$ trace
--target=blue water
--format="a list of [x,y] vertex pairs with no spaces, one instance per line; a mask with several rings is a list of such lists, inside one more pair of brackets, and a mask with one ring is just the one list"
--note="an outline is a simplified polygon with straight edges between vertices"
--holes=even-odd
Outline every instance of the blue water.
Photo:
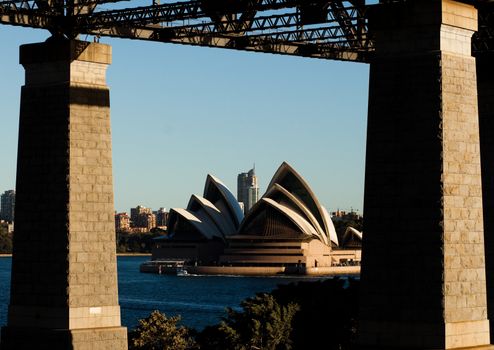
[[[221,317],[226,315],[225,311],[226,307],[238,308],[241,301],[246,298],[254,296],[258,292],[267,292],[272,290],[279,284],[285,284],[296,281],[302,278],[276,277],[194,276],[181,277],[175,276],[139,273],[139,265],[150,258],[146,257],[118,257],[118,266],[119,293],[122,316],[122,324],[133,329],[137,324],[139,319],[148,316],[152,310],[159,310],[169,316],[182,315],[182,324],[201,330],[204,326],[215,324],[220,321]],[[0,258],[0,326],[5,326],[9,297],[11,258]]]

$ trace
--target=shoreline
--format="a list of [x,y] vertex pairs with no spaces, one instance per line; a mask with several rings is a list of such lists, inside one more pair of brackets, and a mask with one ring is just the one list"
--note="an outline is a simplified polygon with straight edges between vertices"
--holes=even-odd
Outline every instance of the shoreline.
[[191,275],[192,276],[240,276],[263,277],[290,276],[319,276],[323,277],[346,276],[360,276],[360,266],[339,266],[317,267],[305,267],[261,266],[210,266],[205,265],[199,266],[177,265],[170,261],[155,261],[154,263],[146,262],[140,265],[140,272],[145,273],[185,276]]
[[[151,256],[151,253],[116,253],[117,257],[123,256],[124,257],[130,257],[135,256],[133,257],[147,256]],[[0,254],[0,258],[12,257],[12,254]]]
[[360,266],[317,267],[306,268],[301,271],[297,271],[283,267],[251,267],[217,266],[185,266],[185,268],[189,274],[206,275],[227,275],[250,276],[356,276],[360,275]]
[[123,256],[124,257],[141,256],[152,256],[152,254],[150,253],[116,253],[117,257]]

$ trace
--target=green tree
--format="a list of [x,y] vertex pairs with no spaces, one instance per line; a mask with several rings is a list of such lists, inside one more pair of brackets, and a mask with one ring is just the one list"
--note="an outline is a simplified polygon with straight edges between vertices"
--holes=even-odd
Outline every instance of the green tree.
[[182,326],[178,327],[177,324],[181,318],[180,316],[168,317],[164,314],[156,310],[151,313],[149,317],[139,320],[139,324],[136,329],[129,333],[129,350],[135,350],[139,349],[146,350],[182,350],[191,349],[196,345],[191,335],[190,330]]
[[7,254],[8,254],[12,253],[12,246],[13,248],[12,239],[12,235],[8,233],[6,229],[2,227],[0,227],[0,253]]
[[293,349],[302,350],[308,349],[313,350],[345,350],[352,349],[352,343],[356,338],[359,307],[360,281],[355,279],[348,279],[333,278],[312,282],[302,282],[280,285],[271,293],[279,304],[297,303],[301,310],[294,316],[291,338],[293,343]]
[[292,343],[290,337],[292,329],[292,320],[299,308],[297,304],[290,303],[285,306],[278,304],[271,294],[258,294],[257,296],[245,300],[240,304],[243,310],[239,312],[230,308],[226,309],[228,314],[218,327],[206,327],[204,331],[197,337],[201,350],[251,350],[255,349],[266,350],[287,350],[292,349]]
[[128,252],[137,253],[150,253],[152,249],[154,243],[153,239],[160,236],[159,233],[161,231],[156,231],[153,233],[127,233],[121,232],[117,233],[116,240],[117,248],[117,252],[122,253]]

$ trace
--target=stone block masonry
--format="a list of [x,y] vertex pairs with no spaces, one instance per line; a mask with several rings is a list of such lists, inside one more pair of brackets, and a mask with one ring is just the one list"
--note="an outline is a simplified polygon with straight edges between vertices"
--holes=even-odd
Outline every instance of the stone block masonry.
[[450,0],[417,0],[412,2],[382,6],[370,14],[369,25],[376,42],[376,55],[371,63],[364,208],[365,215],[361,278],[362,290],[359,343],[362,349],[453,349],[488,346],[490,342],[487,312],[483,222],[476,70],[475,59],[470,55],[471,38],[477,27],[477,13],[473,6]]
[[[494,67],[492,63],[494,62],[494,53],[484,53],[476,57],[477,64],[478,82],[479,119],[480,129],[480,144],[481,154],[482,176],[483,204],[485,240],[485,249],[487,290],[488,312],[489,319],[494,319],[494,151]],[[491,322],[490,327],[491,339],[491,343],[494,343],[494,323]]]
[[20,60],[26,71],[25,84],[22,88],[17,177],[17,206],[12,273],[11,296],[7,326],[2,329],[1,349],[27,349],[38,348],[61,349],[127,349],[126,329],[121,327],[118,300],[115,241],[109,98],[109,90],[106,84],[106,68],[111,62],[111,50],[110,46],[76,41],[54,41],[49,38],[48,42],[21,46]]

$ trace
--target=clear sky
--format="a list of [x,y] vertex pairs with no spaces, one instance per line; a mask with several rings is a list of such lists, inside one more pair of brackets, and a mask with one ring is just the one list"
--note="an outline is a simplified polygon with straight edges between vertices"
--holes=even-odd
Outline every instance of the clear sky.
[[[362,212],[368,87],[368,66],[363,64],[205,48],[118,39],[102,38],[100,42],[113,45],[113,62],[108,71],[108,82],[111,92],[115,202],[116,210],[125,211],[140,204],[155,209],[162,207],[185,207],[192,192],[201,195],[208,172],[218,177],[236,194],[236,175],[250,169],[255,162],[262,194],[279,164],[286,160],[303,175],[320,200],[329,210],[354,208]],[[0,102],[0,192],[14,188],[16,159],[20,88],[23,83],[23,68],[18,63],[18,48],[21,44],[44,41],[49,35],[47,31],[4,26],[0,27]]]

